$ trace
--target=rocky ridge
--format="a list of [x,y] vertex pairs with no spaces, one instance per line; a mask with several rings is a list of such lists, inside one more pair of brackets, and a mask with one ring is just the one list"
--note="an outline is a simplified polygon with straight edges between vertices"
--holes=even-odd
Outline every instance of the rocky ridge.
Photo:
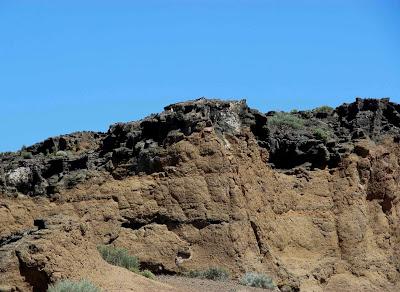
[[[0,229],[1,283],[44,292],[47,285],[63,277],[75,277],[71,270],[62,267],[64,259],[56,256],[57,252],[44,243],[39,248],[33,247],[50,237],[65,238],[65,234],[76,231],[77,240],[87,242],[87,250],[100,243],[123,246],[140,257],[142,265],[156,273],[172,274],[220,263],[235,275],[254,270],[271,274],[282,291],[333,291],[342,290],[386,291],[399,287],[400,257],[396,247],[399,243],[399,155],[400,106],[385,99],[360,99],[336,108],[322,107],[311,111],[271,112],[264,114],[248,107],[245,101],[198,100],[169,105],[159,114],[152,115],[140,121],[112,125],[107,133],[82,132],[48,139],[14,153],[0,154],[0,217],[5,224]],[[78,261],[82,269],[89,269],[90,258],[83,263]],[[65,251],[79,254],[83,251],[63,246]],[[56,219],[58,228],[51,228],[54,224]]]
[[367,138],[377,141],[387,134],[395,138],[399,136],[400,118],[400,107],[386,99],[357,99],[354,103],[342,105],[335,109],[323,107],[310,111],[296,111],[286,114],[271,112],[264,114],[249,108],[244,100],[234,102],[215,100],[202,99],[175,104],[166,107],[164,112],[152,115],[138,122],[120,123],[111,126],[107,133],[82,132],[48,139],[15,153],[1,154],[0,185],[2,191],[10,193],[15,191],[32,196],[39,195],[51,195],[58,192],[58,188],[70,188],[78,183],[90,178],[100,172],[107,172],[117,179],[122,179],[126,177],[143,173],[149,174],[163,171],[178,164],[180,159],[168,151],[170,147],[194,133],[213,130],[221,139],[225,135],[240,135],[243,127],[248,127],[255,137],[259,146],[269,153],[268,164],[279,169],[291,169],[301,165],[307,169],[331,167],[337,167],[341,159],[353,151],[353,140]]

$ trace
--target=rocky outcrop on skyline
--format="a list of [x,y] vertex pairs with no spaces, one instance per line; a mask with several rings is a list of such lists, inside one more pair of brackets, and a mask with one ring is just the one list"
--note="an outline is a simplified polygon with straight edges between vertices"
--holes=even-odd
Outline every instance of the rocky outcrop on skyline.
[[138,122],[120,123],[111,126],[107,133],[82,132],[51,138],[15,153],[2,154],[0,170],[0,188],[5,192],[11,193],[17,191],[31,196],[42,195],[50,196],[62,188],[69,188],[101,172],[109,172],[116,180],[143,173],[149,174],[162,171],[179,163],[179,158],[168,152],[169,147],[191,135],[203,131],[214,131],[221,139],[225,135],[240,135],[242,128],[248,128],[254,136],[259,146],[268,152],[267,164],[276,169],[290,169],[301,166],[307,169],[337,167],[342,159],[354,151],[354,141],[358,139],[370,139],[377,142],[383,137],[389,135],[398,140],[400,125],[400,107],[386,99],[357,99],[354,103],[342,105],[335,109],[322,107],[309,111],[293,111],[289,113],[270,112],[265,114],[249,108],[244,100],[234,102],[202,99],[175,104],[166,107],[164,112],[152,115]]

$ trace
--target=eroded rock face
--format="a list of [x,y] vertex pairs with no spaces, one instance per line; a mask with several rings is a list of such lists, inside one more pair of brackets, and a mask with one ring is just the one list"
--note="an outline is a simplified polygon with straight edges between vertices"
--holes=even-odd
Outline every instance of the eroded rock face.
[[[156,273],[175,273],[217,265],[223,266],[237,276],[249,270],[270,274],[283,291],[337,291],[341,289],[375,291],[393,291],[400,288],[399,219],[399,147],[396,141],[398,133],[398,106],[386,100],[360,100],[337,108],[287,114],[269,113],[265,115],[247,107],[244,101],[232,102],[202,99],[166,107],[164,112],[137,122],[113,125],[107,133],[73,134],[71,142],[60,142],[63,137],[29,147],[34,158],[26,159],[19,154],[3,154],[1,167],[3,196],[0,205],[0,217],[4,223],[0,228],[0,249],[6,254],[18,253],[17,242],[32,242],[36,232],[60,236],[68,242],[68,221],[79,238],[84,237],[89,254],[95,254],[95,244],[111,244],[125,247],[140,258],[142,265]],[[30,259],[20,255],[19,259],[6,261],[15,268],[0,266],[5,272],[3,279],[23,287],[32,287],[24,272],[24,265],[30,265]],[[39,249],[37,254],[42,260],[39,278],[42,286],[54,281],[58,268],[42,257],[45,253]],[[58,215],[65,219],[62,228],[50,229]],[[79,251],[68,244],[64,249],[71,254]]]
[[17,242],[11,243],[0,248],[1,269],[0,280],[2,291],[31,291],[46,292],[49,284],[65,278],[79,280],[83,278],[89,280],[104,291],[138,291],[145,292],[149,291],[156,292],[161,291],[165,292],[182,291],[178,289],[142,277],[123,268],[109,265],[100,256],[92,239],[93,233],[91,226],[66,215],[52,215],[44,220],[46,226],[37,229],[26,235]]

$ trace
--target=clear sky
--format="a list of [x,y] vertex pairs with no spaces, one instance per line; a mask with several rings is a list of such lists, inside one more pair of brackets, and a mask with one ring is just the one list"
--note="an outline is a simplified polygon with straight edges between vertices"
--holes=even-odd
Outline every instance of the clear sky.
[[343,0],[326,1],[276,0],[206,0],[80,1],[0,0],[0,151],[17,150],[24,144],[29,145],[48,137],[80,130],[106,131],[111,123],[139,119],[151,113],[161,111],[166,104],[204,96],[231,99],[247,99],[249,105],[263,111],[275,109],[289,110],[293,108],[304,109],[324,104],[334,106],[351,101],[357,96],[368,97],[388,97],[400,103],[400,0]]

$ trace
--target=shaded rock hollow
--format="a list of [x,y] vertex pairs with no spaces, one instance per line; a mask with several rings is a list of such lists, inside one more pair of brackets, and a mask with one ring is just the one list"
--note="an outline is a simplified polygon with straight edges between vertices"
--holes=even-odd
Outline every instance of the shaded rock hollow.
[[[261,113],[248,107],[244,101],[198,100],[167,106],[163,112],[136,122],[114,124],[107,133],[84,132],[52,138],[15,153],[1,154],[0,177],[1,200],[0,217],[4,223],[0,228],[1,283],[40,291],[61,277],[76,277],[69,267],[91,270],[91,257],[84,257],[85,261],[70,259],[87,251],[94,256],[96,244],[111,244],[125,247],[140,258],[142,266],[154,272],[172,274],[220,264],[237,276],[247,271],[259,271],[271,275],[282,290],[303,291],[392,291],[399,288],[399,191],[399,106],[386,99],[357,99],[354,103],[342,105],[335,109],[325,108],[287,113]],[[53,236],[63,241],[51,240],[69,254],[68,258],[49,243],[35,249],[35,244]],[[78,249],[67,244],[69,232],[76,232]]]

